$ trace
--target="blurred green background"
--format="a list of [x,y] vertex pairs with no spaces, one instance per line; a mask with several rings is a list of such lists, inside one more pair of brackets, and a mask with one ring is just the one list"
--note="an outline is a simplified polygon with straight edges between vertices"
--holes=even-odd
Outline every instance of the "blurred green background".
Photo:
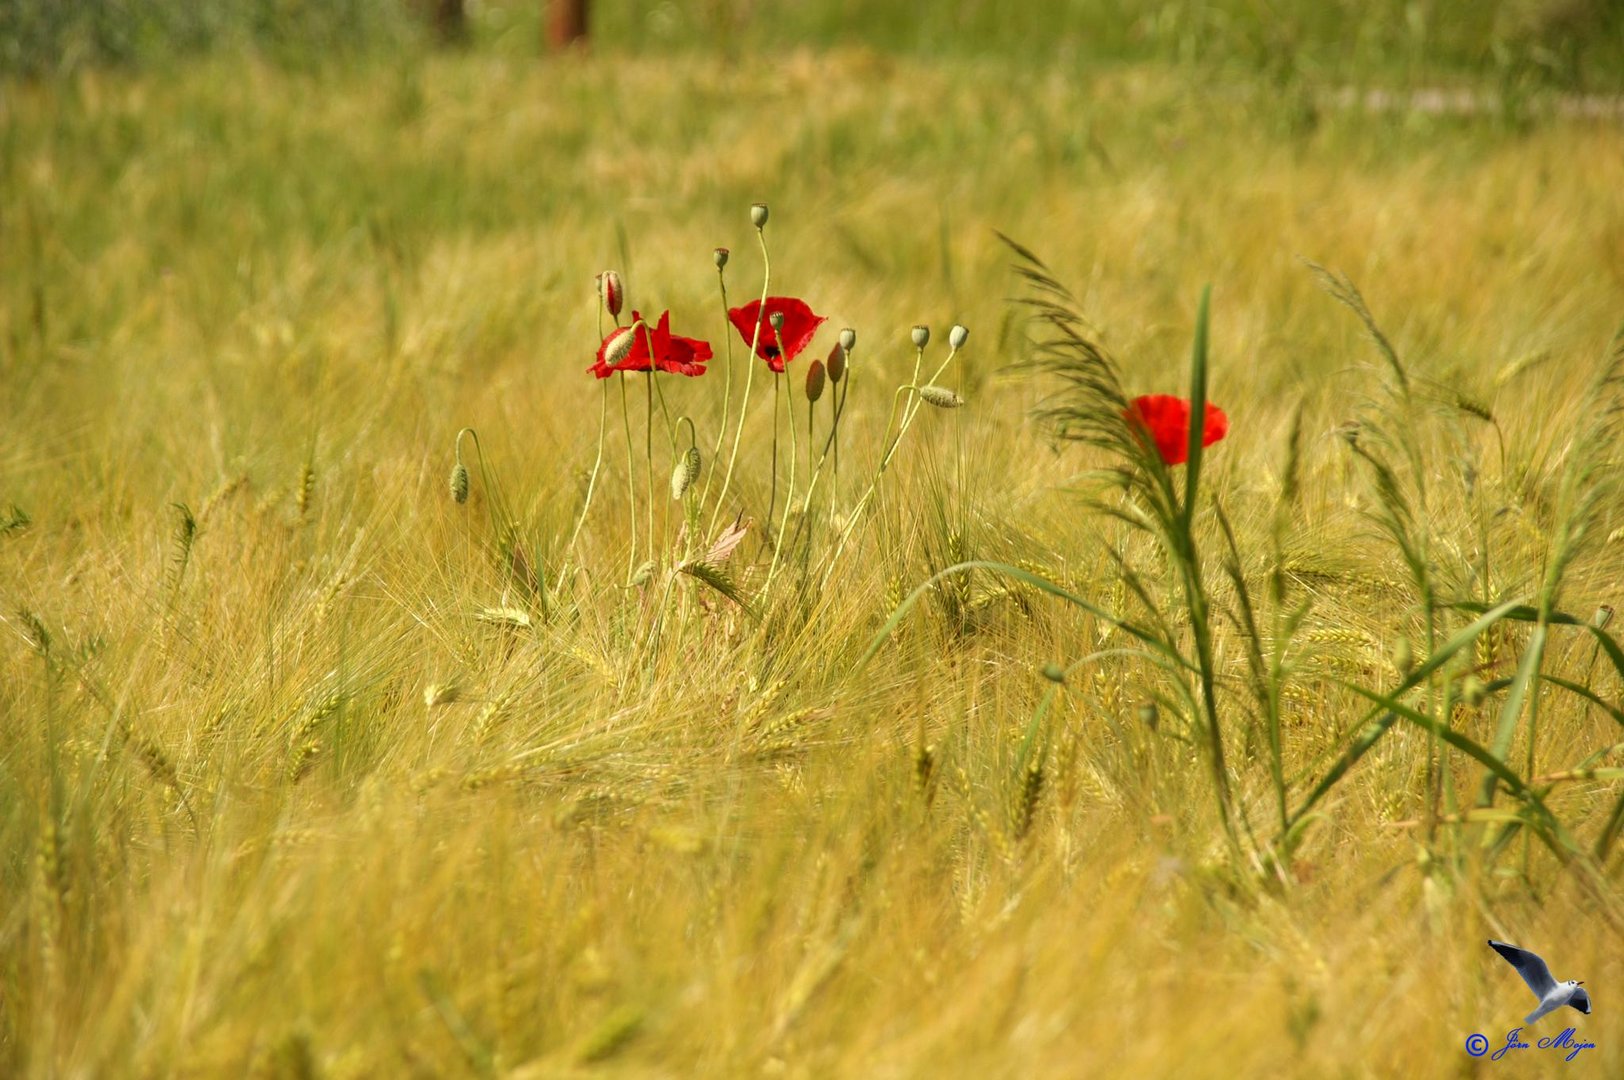
[[[806,46],[858,44],[902,54],[986,55],[1059,65],[1153,59],[1254,70],[1273,78],[1426,82],[1495,78],[1522,86],[1594,91],[1617,89],[1624,81],[1624,0],[1026,0],[810,0],[774,3],[763,0],[590,0],[594,47],[616,51],[712,50],[760,53]],[[0,0],[0,69],[38,76],[94,64],[161,64],[193,52],[246,47],[288,63],[307,64],[368,50],[425,48],[435,0],[204,0],[182,3],[147,0]],[[466,0],[465,42],[473,48],[540,53],[547,0]]]

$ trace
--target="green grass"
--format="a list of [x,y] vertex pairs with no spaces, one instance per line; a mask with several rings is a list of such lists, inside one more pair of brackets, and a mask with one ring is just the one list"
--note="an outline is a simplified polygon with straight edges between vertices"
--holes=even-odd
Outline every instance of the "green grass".
[[[486,12],[470,51],[293,65],[235,48],[131,69],[84,66],[0,92],[0,915],[0,1074],[361,1076],[496,1074],[1430,1075],[1467,1068],[1466,1035],[1503,1036],[1532,1006],[1486,937],[1530,947],[1594,992],[1579,1066],[1610,1075],[1624,1060],[1619,847],[1603,845],[1620,793],[1616,752],[1592,774],[1555,779],[1620,741],[1620,675],[1578,619],[1621,599],[1624,523],[1617,500],[1575,511],[1617,471],[1618,445],[1592,390],[1624,311],[1624,131],[1558,116],[1372,114],[1325,105],[1335,72],[1277,80],[1253,67],[1121,49],[1112,64],[1054,66],[938,48],[925,30],[808,50],[796,33],[835,33],[824,6],[775,31],[747,22],[726,64],[673,29],[673,55],[644,41],[540,64]],[[760,619],[684,574],[661,601],[682,515],[660,498],[661,565],[648,588],[630,588],[625,451],[615,422],[579,551],[565,552],[596,450],[594,273],[619,269],[634,305],[718,346],[713,372],[666,388],[708,449],[716,433],[724,336],[711,249],[727,245],[733,303],[760,289],[749,203],[769,202],[773,285],[830,316],[813,351],[857,328],[841,475],[824,508],[849,513],[873,477],[895,388],[912,377],[911,325],[932,326],[931,367],[956,321],[971,337],[942,380],[967,406],[920,412],[821,591],[835,529],[814,526],[810,569],[787,558],[764,596],[770,387],[758,379],[729,506],[759,523],[729,565]],[[1133,459],[1130,443],[1056,447],[1034,414],[1056,404],[1014,297],[1032,296],[995,229],[1033,248],[1091,321],[1127,395],[1189,392],[1202,286],[1212,284],[1204,379],[1231,432],[1204,453],[1196,500],[1182,470],[1130,465],[1147,500],[1168,483],[1165,521],[1132,527],[1090,471]],[[1389,364],[1303,260],[1350,275],[1399,359]],[[1151,625],[1204,676],[1172,680],[1111,619]],[[446,492],[457,431],[471,424],[487,456],[464,506]],[[966,561],[1013,564],[1034,576],[948,573],[875,641],[909,593]],[[1236,840],[1225,839],[1206,724],[1222,732]],[[1516,598],[1530,607],[1471,635],[1472,609]],[[655,436],[655,489],[664,492],[672,457]],[[604,4],[604,42],[633,18]],[[1279,644],[1288,673],[1254,676]],[[1209,654],[1190,625],[1205,600]]]

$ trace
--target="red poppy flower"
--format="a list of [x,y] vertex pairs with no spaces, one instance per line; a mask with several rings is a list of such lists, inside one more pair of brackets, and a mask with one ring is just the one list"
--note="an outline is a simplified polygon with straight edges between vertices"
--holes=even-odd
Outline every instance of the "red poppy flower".
[[[664,312],[656,325],[633,329],[641,320],[641,314],[634,310],[632,326],[618,329],[606,337],[598,349],[595,362],[588,370],[600,379],[607,378],[616,371],[658,371],[695,377],[705,373],[705,363],[713,357],[712,347],[706,341],[671,335],[669,327],[669,311]],[[626,342],[626,334],[632,335],[629,347]],[[618,354],[619,360],[611,359]]]
[[[784,372],[789,361],[794,359],[810,342],[818,327],[825,321],[825,317],[816,315],[804,301],[789,297],[768,297],[762,314],[763,305],[759,300],[729,311],[729,318],[747,346],[756,341],[756,354],[765,361],[774,372]],[[781,312],[784,320],[782,342],[772,326],[771,316]],[[760,318],[759,338],[757,332],[758,313]]]
[[[1123,415],[1131,424],[1140,423],[1149,433],[1162,460],[1169,465],[1181,464],[1187,460],[1191,409],[1188,400],[1168,395],[1148,395],[1135,398]],[[1205,407],[1202,446],[1209,446],[1226,437],[1228,423],[1226,413],[1209,402]]]

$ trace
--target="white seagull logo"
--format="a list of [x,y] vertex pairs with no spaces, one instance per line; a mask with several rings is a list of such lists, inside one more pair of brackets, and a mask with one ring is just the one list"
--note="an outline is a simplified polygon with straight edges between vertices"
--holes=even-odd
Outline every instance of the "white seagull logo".
[[1539,1006],[1525,1018],[1525,1023],[1531,1024],[1547,1014],[1564,1006],[1570,1006],[1587,1015],[1591,1013],[1591,999],[1582,986],[1582,981],[1569,980],[1561,982],[1555,981],[1545,961],[1534,953],[1500,941],[1489,940],[1488,944],[1514,967],[1539,1000]]

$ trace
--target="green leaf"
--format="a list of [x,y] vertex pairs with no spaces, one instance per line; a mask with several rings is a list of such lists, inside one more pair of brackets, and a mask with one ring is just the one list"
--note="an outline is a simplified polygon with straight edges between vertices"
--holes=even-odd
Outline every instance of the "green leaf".
[[1205,411],[1206,406],[1209,327],[1209,312],[1211,288],[1209,284],[1203,287],[1198,307],[1196,327],[1191,359],[1190,404],[1191,416],[1189,428],[1184,503],[1182,510],[1182,529],[1188,536],[1193,522],[1204,447]]
[[[1367,713],[1363,730],[1292,815],[1288,829],[1298,821],[1339,782],[1343,775],[1368,752],[1397,719],[1395,714],[1376,708]],[[1490,610],[1452,637],[1424,662],[1417,666],[1391,694],[1395,698],[1424,680],[1484,631],[1504,617],[1521,602],[1515,599]]]

